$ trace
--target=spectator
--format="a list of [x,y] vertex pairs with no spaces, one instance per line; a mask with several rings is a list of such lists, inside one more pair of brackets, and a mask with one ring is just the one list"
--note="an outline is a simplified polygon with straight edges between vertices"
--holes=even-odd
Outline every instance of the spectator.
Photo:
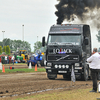
[[9,65],[11,62],[11,58],[13,57],[9,56]]
[[2,56],[2,64],[5,64],[5,58],[6,57]]
[[7,64],[9,64],[9,54],[7,57]]
[[5,55],[5,64],[7,64],[7,55]]
[[100,55],[97,51],[97,48],[94,48],[93,51],[93,55],[88,58],[87,61],[89,64],[90,62],[89,66],[91,71],[91,73],[93,84],[93,89],[89,92],[97,92],[97,80],[98,72],[100,72]]
[[11,59],[14,66],[14,58],[15,60],[14,54]]

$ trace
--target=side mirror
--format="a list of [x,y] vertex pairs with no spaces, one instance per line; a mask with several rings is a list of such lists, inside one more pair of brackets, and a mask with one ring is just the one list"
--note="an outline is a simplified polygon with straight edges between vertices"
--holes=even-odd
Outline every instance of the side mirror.
[[88,45],[88,41],[87,37],[84,41],[84,44],[87,45]]
[[45,44],[45,37],[42,37],[42,45],[44,48]]

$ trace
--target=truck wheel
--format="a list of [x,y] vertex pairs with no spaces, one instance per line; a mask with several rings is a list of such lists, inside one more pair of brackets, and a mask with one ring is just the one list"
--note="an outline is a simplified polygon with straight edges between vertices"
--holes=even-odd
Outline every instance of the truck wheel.
[[66,79],[67,79],[67,75],[63,75],[63,78]]
[[84,74],[82,76],[82,80],[87,81],[89,76],[89,73],[87,64],[85,64],[84,69]]
[[47,75],[48,79],[53,80],[56,78],[57,78],[57,74],[51,74],[47,73]]
[[56,79],[52,77],[48,77],[48,79],[53,80],[54,80]]

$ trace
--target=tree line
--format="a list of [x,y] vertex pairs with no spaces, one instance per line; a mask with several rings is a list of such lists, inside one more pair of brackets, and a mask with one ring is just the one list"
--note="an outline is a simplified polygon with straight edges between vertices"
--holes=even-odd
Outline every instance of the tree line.
[[[38,41],[34,43],[34,54],[36,50],[40,50],[41,52],[45,52],[46,50],[46,46],[44,47],[42,47],[42,42],[40,41]],[[45,43],[46,43],[46,42],[45,41]]]
[[21,50],[24,49],[22,50],[26,50],[30,52],[31,52],[31,48],[29,43],[26,41],[16,40],[12,40],[8,38],[4,38],[6,39],[3,39],[3,41],[0,41],[0,46],[2,49],[3,47],[2,52],[4,48],[8,48],[8,45],[11,51]]
[[[4,53],[9,54],[8,52],[10,52],[20,50],[28,50],[26,51],[31,52],[31,47],[30,43],[29,43],[26,41],[16,40],[12,40],[8,38],[4,38],[6,39],[3,39],[3,41],[0,41],[0,55],[2,52],[6,52]],[[34,46],[34,52],[33,50],[34,54],[36,50],[39,49],[42,51],[46,51],[43,49],[46,49],[42,47],[42,42],[41,41],[37,41],[36,43],[35,41],[33,48]],[[8,48],[9,48],[9,49],[8,50]]]
[[2,52],[4,52],[8,55],[10,55],[10,48],[8,44],[7,46],[4,46],[3,49],[1,45],[0,48],[0,54],[1,56]]

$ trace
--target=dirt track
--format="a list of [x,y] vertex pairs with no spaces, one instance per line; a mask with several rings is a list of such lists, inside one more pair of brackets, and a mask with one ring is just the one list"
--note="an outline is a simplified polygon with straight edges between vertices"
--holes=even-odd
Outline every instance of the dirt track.
[[[45,72],[36,72],[34,73],[23,73],[7,74],[1,74],[0,77],[0,98],[1,96],[0,100],[11,100],[13,97],[11,96],[15,96],[14,97],[14,98],[18,98],[20,96],[21,98],[21,94],[23,97],[23,95],[27,95],[31,94],[35,92],[41,92],[42,89],[45,93],[48,90],[54,91],[56,89],[62,89],[60,88],[68,89],[72,89],[71,82],[71,81],[66,80],[65,81],[61,75],[58,75],[56,80],[49,80],[47,77]],[[73,88],[84,88],[91,87],[92,89],[92,81],[90,80],[88,81],[76,81],[74,86]],[[51,90],[52,89],[54,90]],[[8,97],[5,97],[6,96]]]

